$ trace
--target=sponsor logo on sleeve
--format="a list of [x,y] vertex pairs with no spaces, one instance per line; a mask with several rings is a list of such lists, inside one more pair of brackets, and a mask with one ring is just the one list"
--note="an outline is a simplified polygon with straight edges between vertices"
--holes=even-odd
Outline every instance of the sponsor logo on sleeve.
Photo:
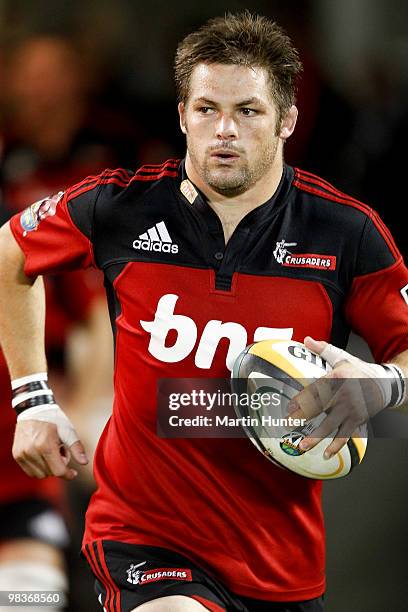
[[23,211],[20,217],[20,224],[24,231],[23,235],[26,236],[28,232],[33,231],[37,229],[41,221],[48,217],[56,215],[57,206],[64,194],[62,190],[59,193],[42,199],[34,203]]
[[408,305],[408,285],[407,283],[400,291],[401,295],[406,304]]
[[273,254],[277,262],[281,265],[285,267],[308,268],[322,270],[336,270],[336,256],[308,253],[293,253],[287,248],[297,246],[296,242],[288,242],[282,240],[277,242]]

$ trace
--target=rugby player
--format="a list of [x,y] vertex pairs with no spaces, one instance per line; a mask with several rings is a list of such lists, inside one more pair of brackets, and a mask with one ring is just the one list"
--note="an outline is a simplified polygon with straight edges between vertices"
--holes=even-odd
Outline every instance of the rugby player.
[[[301,67],[296,50],[284,32],[268,19],[246,13],[213,19],[179,43],[175,67],[181,129],[187,138],[186,159],[170,160],[159,166],[146,165],[136,171],[108,170],[68,189],[52,211],[30,207],[1,230],[0,306],[1,338],[14,386],[14,402],[18,415],[13,455],[27,474],[41,478],[52,474],[71,479],[76,474],[68,463],[69,453],[80,463],[86,463],[85,451],[71,423],[56,404],[46,379],[46,365],[42,344],[43,297],[38,275],[93,265],[103,269],[115,340],[115,399],[112,416],[101,437],[95,456],[95,473],[98,486],[87,511],[83,553],[95,575],[98,598],[106,611],[234,611],[316,612],[323,609],[324,577],[324,533],[321,503],[321,484],[273,467],[247,439],[163,439],[156,435],[156,383],[159,378],[226,377],[238,353],[250,342],[277,335],[304,341],[348,375],[372,377],[382,392],[378,407],[403,406],[408,356],[407,271],[395,243],[379,218],[369,207],[338,191],[324,180],[284,164],[283,147],[296,125],[295,86]],[[371,366],[343,352],[351,328],[366,339],[378,363]]]

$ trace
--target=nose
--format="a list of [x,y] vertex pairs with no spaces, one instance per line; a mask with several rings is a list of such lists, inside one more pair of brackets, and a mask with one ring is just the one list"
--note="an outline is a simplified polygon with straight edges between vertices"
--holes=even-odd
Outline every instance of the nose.
[[238,136],[237,127],[236,123],[231,115],[221,114],[216,124],[216,134],[217,138],[225,140],[226,139],[236,139]]

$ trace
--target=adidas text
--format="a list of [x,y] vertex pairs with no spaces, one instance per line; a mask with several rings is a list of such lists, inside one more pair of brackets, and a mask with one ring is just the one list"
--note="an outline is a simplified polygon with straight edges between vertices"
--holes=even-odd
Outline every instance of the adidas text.
[[146,240],[137,239],[133,241],[133,248],[137,250],[149,251],[169,253],[178,253],[178,245],[171,243],[162,242]]

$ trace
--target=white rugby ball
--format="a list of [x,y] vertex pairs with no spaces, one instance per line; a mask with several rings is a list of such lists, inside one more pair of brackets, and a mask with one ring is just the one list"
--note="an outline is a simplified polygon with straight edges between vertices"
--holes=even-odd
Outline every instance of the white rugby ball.
[[[235,411],[247,435],[262,454],[279,467],[289,470],[303,477],[322,480],[339,478],[348,475],[352,469],[362,461],[367,447],[367,426],[362,426],[335,455],[328,459],[324,458],[323,453],[335,436],[336,430],[308,451],[302,451],[299,447],[300,441],[311,433],[325,417],[324,412],[303,425],[288,429],[288,416],[287,407],[291,399],[309,384],[329,372],[331,368],[324,359],[308,350],[302,343],[280,339],[259,341],[249,346],[240,354],[235,362],[232,373],[232,389],[236,398],[246,398],[246,401],[235,400],[234,405]],[[262,406],[259,400],[262,396]],[[252,401],[253,397],[259,401]]]

